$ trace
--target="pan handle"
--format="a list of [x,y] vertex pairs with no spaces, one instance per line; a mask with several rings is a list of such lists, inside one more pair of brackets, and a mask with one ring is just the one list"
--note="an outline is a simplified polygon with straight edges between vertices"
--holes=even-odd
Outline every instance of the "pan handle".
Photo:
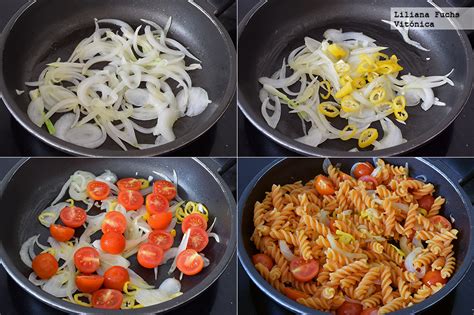
[[217,17],[218,17],[223,13],[230,7],[235,3],[235,0],[187,0],[190,2],[195,4],[199,6],[207,12]]

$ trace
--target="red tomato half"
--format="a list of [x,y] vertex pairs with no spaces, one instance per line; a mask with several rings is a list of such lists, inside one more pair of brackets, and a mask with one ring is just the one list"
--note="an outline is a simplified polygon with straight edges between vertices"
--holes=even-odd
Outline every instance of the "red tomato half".
[[87,215],[84,209],[74,206],[70,207],[70,206],[63,208],[60,213],[60,218],[63,223],[67,226],[73,228],[77,228],[83,225],[87,219]]
[[336,314],[339,315],[360,315],[363,309],[363,307],[361,304],[348,302],[349,301],[345,301],[336,311]]
[[263,264],[268,270],[271,270],[274,264],[272,258],[266,254],[260,253],[252,256],[252,261],[254,265],[257,265],[259,263]]
[[55,224],[51,224],[50,227],[50,232],[52,237],[56,240],[60,242],[66,242],[70,240],[74,235],[75,231],[73,228],[67,227],[60,225]]
[[95,272],[99,268],[100,264],[99,255],[98,251],[92,247],[82,247],[75,252],[74,257],[74,262],[77,269],[82,272],[88,274]]
[[38,277],[42,279],[48,279],[54,276],[58,269],[58,263],[54,256],[49,253],[41,253],[34,258],[32,262],[32,268]]
[[152,213],[148,218],[147,221],[151,228],[153,229],[162,230],[167,228],[171,222],[172,220],[172,214],[169,210],[165,212]]
[[422,208],[428,211],[430,210],[433,204],[435,199],[433,196],[429,195],[426,195],[424,196],[418,200],[418,205]]
[[137,191],[133,190],[123,190],[119,192],[118,197],[118,201],[121,205],[125,207],[125,209],[129,211],[132,210],[136,210],[140,208],[143,204],[144,203],[144,199],[141,193]]
[[318,193],[322,195],[330,195],[335,193],[335,190],[333,182],[330,179],[323,175],[318,175],[315,180],[314,182],[314,186]]
[[79,291],[83,292],[84,293],[91,293],[99,289],[102,285],[104,281],[104,277],[99,275],[77,275],[75,279],[76,286],[78,287]]
[[111,289],[116,289],[114,290],[122,291],[123,288],[125,283],[130,280],[128,270],[121,266],[111,266],[104,274],[104,287]]
[[190,276],[194,275],[198,273],[203,269],[204,263],[203,259],[195,250],[191,249],[186,249],[178,255],[177,260],[177,267],[182,273]]
[[164,196],[157,194],[148,194],[146,198],[146,207],[147,211],[151,214],[152,213],[164,212],[168,211],[169,207],[169,202]]
[[319,263],[313,259],[309,260],[305,260],[302,258],[296,258],[291,261],[290,266],[290,270],[296,280],[303,282],[309,281],[316,277],[319,271]]
[[374,167],[368,162],[363,162],[359,163],[356,163],[353,168],[353,171],[352,171],[355,178],[358,179],[363,176],[367,175],[371,175],[372,171],[373,173]]
[[190,230],[190,234],[188,243],[187,248],[196,250],[198,252],[202,251],[207,245],[209,241],[208,235],[206,231],[200,228],[196,227],[190,227],[189,230]]
[[193,213],[191,214],[186,216],[183,221],[182,224],[182,232],[184,233],[191,227],[198,227],[204,230],[208,229],[207,228],[207,222],[204,216],[198,213]]
[[360,181],[365,181],[363,182],[371,183],[371,188],[374,189],[376,188],[378,184],[377,180],[373,177],[369,175],[364,175],[359,178]]
[[124,179],[120,179],[117,183],[117,185],[120,191],[125,190],[132,190],[139,191],[141,188],[141,183],[138,179],[132,178],[122,178]]
[[115,232],[118,233],[124,233],[126,229],[127,225],[127,221],[125,216],[121,213],[117,211],[111,211],[107,213],[106,214],[104,220],[103,220],[101,228],[103,233]]
[[445,284],[447,283],[447,279],[442,278],[441,273],[439,270],[431,270],[426,272],[422,280],[424,284],[429,285],[427,286],[435,285],[438,283]]
[[434,225],[439,229],[443,228],[444,229],[451,230],[452,226],[448,219],[447,220],[444,216],[438,215],[431,217],[430,220],[433,224]]
[[361,315],[378,315],[378,308],[366,308],[368,309],[364,309],[360,314]]
[[159,230],[155,230],[150,233],[148,237],[148,241],[153,244],[157,245],[165,251],[171,248],[172,245],[174,240],[173,236],[169,233],[164,231]]
[[137,259],[140,265],[146,268],[155,268],[160,264],[163,259],[164,254],[162,249],[158,246],[154,244],[150,243],[143,243],[139,248],[137,255]]
[[87,192],[90,198],[94,199],[95,200],[103,200],[107,198],[109,196],[110,192],[110,188],[108,184],[104,182],[100,181],[94,181],[96,180],[89,182],[87,186]]
[[114,232],[110,232],[102,235],[100,242],[102,250],[108,253],[113,254],[121,254],[125,248],[126,244],[126,242],[125,237],[120,233]]
[[173,183],[170,182],[165,180],[159,180],[154,182],[153,187],[153,192],[160,195],[164,196],[169,201],[170,201],[176,197],[177,192],[176,188]]
[[92,305],[94,308],[107,309],[120,309],[123,300],[123,296],[121,292],[117,290],[111,289],[100,289],[102,290],[95,291],[92,295]]

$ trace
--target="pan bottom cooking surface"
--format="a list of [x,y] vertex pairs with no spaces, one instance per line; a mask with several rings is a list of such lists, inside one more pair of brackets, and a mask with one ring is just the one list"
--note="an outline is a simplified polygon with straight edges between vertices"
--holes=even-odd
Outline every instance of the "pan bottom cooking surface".
[[[239,261],[238,271],[239,287],[238,285],[239,303],[239,314],[252,315],[261,314],[284,315],[294,314],[278,304],[257,287],[249,277]],[[464,278],[453,291],[433,306],[418,314],[420,315],[455,314],[473,314],[474,306],[474,301],[472,298],[474,295],[474,266],[472,266]],[[251,159],[239,158],[238,191],[243,192],[249,182],[266,166],[275,161],[275,158],[267,158]],[[474,159],[443,159],[443,162],[448,165],[462,177],[466,176],[474,171]],[[471,200],[474,200],[474,178],[463,187],[473,187],[473,189],[465,190]]]
[[[227,268],[219,278],[204,292],[188,303],[177,309],[167,314],[195,315],[197,309],[202,314],[214,314],[216,315],[226,313],[233,314],[230,310],[235,309],[236,301],[236,296],[235,279],[237,266],[236,259],[235,253]],[[35,298],[18,285],[7,273],[0,263],[0,314],[4,315],[43,314],[67,314],[46,305]],[[0,161],[0,182],[6,173],[20,160],[16,158],[2,158]],[[224,165],[229,159],[209,159],[205,161],[206,165],[215,171]],[[221,176],[232,191],[235,198],[235,176],[230,172],[226,172]]]

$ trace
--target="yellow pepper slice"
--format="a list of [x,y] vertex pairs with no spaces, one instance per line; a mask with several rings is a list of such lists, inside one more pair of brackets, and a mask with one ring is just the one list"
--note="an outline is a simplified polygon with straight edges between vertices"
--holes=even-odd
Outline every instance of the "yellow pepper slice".
[[331,85],[329,81],[325,80],[321,82],[320,83],[320,87],[326,91],[328,93],[324,94],[320,93],[321,98],[325,100],[329,99],[329,98],[331,94]]
[[403,257],[404,257],[406,256],[404,252],[400,249],[394,245],[392,244],[388,244],[391,245],[397,252],[397,253]]
[[344,58],[347,54],[347,53],[343,48],[336,44],[331,44],[328,46],[328,50],[335,58],[339,59]]
[[388,101],[385,101],[378,104],[376,104],[375,110],[380,113],[383,113],[388,115],[394,112],[392,102]]
[[403,110],[394,110],[394,114],[397,120],[404,121],[406,121],[408,118],[408,114],[405,109],[401,109]]
[[378,137],[378,133],[377,129],[373,128],[368,128],[361,133],[359,139],[358,144],[360,148],[365,148],[369,146],[374,142],[375,142]]
[[388,60],[389,58],[390,57],[386,54],[379,52],[378,52],[373,55],[377,58],[379,58],[383,60]]
[[341,75],[349,73],[351,69],[350,65],[342,60],[338,60],[340,61],[336,62],[334,66],[336,71],[339,75]]
[[[88,293],[76,293],[78,294],[74,294],[73,298],[75,303],[82,306],[88,307],[92,307],[91,298],[92,300],[92,295]],[[87,302],[85,302],[81,300],[81,298],[85,298],[89,301]]]
[[426,216],[428,213],[426,209],[422,208],[418,208],[419,213],[423,215],[424,216]]
[[357,77],[352,80],[352,86],[357,89],[363,88],[367,83],[367,81],[362,77]]
[[139,181],[141,185],[140,189],[145,189],[149,187],[150,183],[148,180],[144,179],[140,178],[142,179],[138,179],[138,181]]
[[351,82],[348,82],[344,84],[344,85],[335,95],[336,98],[343,98],[345,96],[351,94],[353,90]]
[[319,111],[324,115],[331,118],[334,118],[338,116],[340,112],[338,108],[332,104],[327,102],[324,102],[319,104]]
[[344,111],[349,113],[350,112],[355,112],[360,110],[360,103],[355,100],[352,96],[348,95],[344,97],[343,97],[341,101],[341,106]]
[[340,139],[344,141],[346,141],[350,139],[356,134],[357,130],[358,130],[356,125],[354,124],[347,124],[340,132]]
[[367,74],[367,80],[368,82],[372,82],[373,81],[379,77],[379,74],[376,72],[371,72]]
[[405,109],[406,105],[406,98],[402,95],[395,97],[392,101],[392,106],[394,110],[401,110]]
[[339,241],[345,244],[349,244],[350,243],[354,240],[355,240],[353,236],[351,234],[343,232],[344,231],[338,230],[335,232],[337,233],[335,234],[339,236]]
[[139,288],[135,285],[133,284],[129,281],[128,281],[124,283],[122,290],[125,294],[131,296],[129,295],[134,295]]
[[376,105],[382,103],[384,100],[385,102],[386,93],[385,89],[382,87],[377,87],[379,88],[375,88],[369,95],[369,98],[370,102]]

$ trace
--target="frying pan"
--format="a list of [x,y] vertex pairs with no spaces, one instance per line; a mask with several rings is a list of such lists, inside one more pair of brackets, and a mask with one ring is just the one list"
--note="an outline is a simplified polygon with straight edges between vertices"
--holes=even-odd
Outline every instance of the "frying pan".
[[[35,158],[22,160],[4,177],[0,192],[1,209],[15,209],[6,216],[7,212],[3,211],[5,218],[0,224],[0,259],[9,275],[25,290],[43,302],[62,311],[78,313],[104,313],[104,311],[80,306],[64,301],[45,292],[40,288],[33,285],[27,278],[31,270],[20,260],[19,251],[22,243],[31,236],[41,233],[40,242],[46,244],[49,231],[37,221],[37,217],[44,208],[51,203],[70,174],[77,170],[89,171],[97,175],[108,169],[116,173],[119,178],[139,176],[147,178],[150,174],[156,178],[154,170],[173,179],[173,169],[176,170],[179,182],[178,193],[183,199],[200,201],[207,206],[212,217],[217,217],[215,228],[220,237],[220,244],[211,240],[204,252],[211,262],[209,266],[196,276],[186,277],[181,281],[184,294],[170,301],[142,309],[126,310],[127,314],[157,313],[173,309],[192,299],[206,290],[222,273],[229,263],[235,249],[236,240],[235,227],[235,202],[231,193],[218,174],[212,172],[201,160],[186,158],[135,159],[83,159],[79,158],[69,159],[50,158],[48,159]],[[131,268],[151,284],[155,284],[153,270],[146,270],[137,264],[135,255],[130,258]],[[168,272],[171,262],[159,268],[159,275],[155,286],[160,284],[164,279],[169,277]],[[182,237],[181,229],[177,227],[178,239]]]
[[[307,158],[290,158],[274,162],[259,172],[242,193],[239,202],[238,235],[238,253],[240,261],[249,276],[262,291],[275,301],[284,307],[296,313],[303,313],[326,314],[307,307],[292,300],[280,293],[264,280],[252,264],[251,255],[258,253],[250,238],[254,230],[253,219],[253,207],[256,201],[262,201],[266,192],[271,190],[272,184],[284,184],[294,182],[298,180],[307,181],[322,173],[322,165],[323,159]],[[469,199],[458,183],[458,179],[454,179],[446,174],[452,173],[444,163],[436,163],[418,158],[386,158],[387,162],[398,165],[403,165],[408,162],[411,176],[424,174],[436,188],[436,193],[446,198],[447,202],[444,208],[443,214],[455,218],[454,226],[460,231],[454,245],[455,256],[457,261],[455,273],[448,281],[444,288],[424,301],[409,308],[398,311],[393,314],[414,314],[434,304],[453,290],[466,274],[472,262],[474,246],[474,224],[472,216],[472,207]],[[354,163],[364,161],[357,159],[344,159],[330,158],[333,164],[341,163],[343,171],[349,172],[351,167]]]
[[[410,37],[419,42],[431,51],[423,52],[405,43],[398,32],[390,29],[381,19],[390,20],[390,7],[417,7],[430,6],[424,1],[402,0],[390,0],[386,1],[366,0],[357,1],[345,0],[322,1],[296,0],[289,6],[286,1],[274,0],[262,0],[248,13],[239,25],[238,66],[239,75],[238,98],[239,107],[253,125],[272,140],[289,149],[301,154],[323,156],[348,156],[347,151],[357,146],[356,140],[342,141],[336,139],[327,141],[316,148],[299,143],[293,139],[303,136],[300,119],[295,114],[290,115],[286,106],[282,106],[282,116],[276,130],[269,127],[261,114],[261,103],[258,96],[261,86],[257,80],[263,76],[269,77],[281,67],[282,61],[292,50],[304,44],[303,37],[308,36],[318,40],[322,39],[324,31],[330,28],[361,32],[377,40],[378,45],[389,47],[388,52],[396,54],[405,68],[402,74],[409,73],[417,76],[441,75],[446,74],[454,68],[451,78],[455,84],[454,88],[447,85],[434,89],[435,95],[447,103],[445,107],[435,106],[425,113],[420,106],[412,107],[408,110],[410,116],[406,126],[398,124],[407,143],[377,151],[377,155],[383,156],[396,155],[412,150],[431,140],[449,126],[459,114],[468,99],[472,88],[473,74],[473,64],[472,49],[466,34],[462,31],[448,30],[410,30]],[[373,156],[373,151],[348,153],[353,156]],[[450,6],[445,1],[435,1],[440,7]],[[337,125],[341,130],[344,124],[341,118]],[[376,122],[373,126],[380,127]],[[379,135],[384,133],[379,129]]]
[[[176,1],[172,0],[105,0],[101,1],[89,0],[30,0],[12,18],[6,26],[0,39],[0,92],[8,109],[18,122],[31,133],[46,143],[60,150],[75,155],[98,156],[149,156],[162,154],[179,148],[193,141],[213,126],[226,110],[235,92],[235,49],[229,35],[213,14],[220,11],[205,0]],[[26,113],[29,102],[28,92],[18,96],[15,89],[29,91],[23,82],[36,81],[45,65],[59,58],[66,59],[81,40],[94,32],[94,18],[115,18],[127,21],[133,28],[143,23],[139,19],[149,19],[163,26],[171,15],[173,21],[170,31],[170,37],[180,42],[202,61],[202,69],[190,73],[194,86],[202,87],[207,90],[212,101],[204,113],[196,117],[185,117],[176,122],[174,129],[177,139],[165,145],[144,150],[132,149],[124,153],[110,138],[98,149],[87,149],[61,140],[51,135],[44,129],[39,128],[31,122]],[[139,143],[153,143],[153,136],[137,134]],[[218,1],[224,7],[232,0]]]

